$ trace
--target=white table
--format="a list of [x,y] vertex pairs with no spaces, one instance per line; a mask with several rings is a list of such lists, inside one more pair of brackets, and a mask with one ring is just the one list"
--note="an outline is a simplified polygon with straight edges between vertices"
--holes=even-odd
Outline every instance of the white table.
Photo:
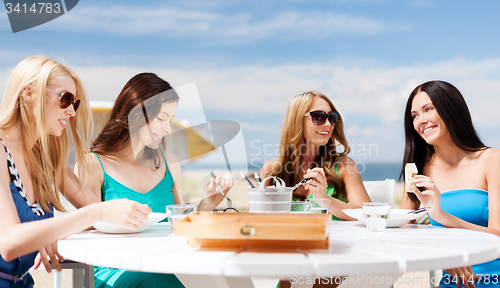
[[366,275],[385,274],[400,275],[405,272],[473,265],[493,260],[500,257],[500,238],[491,234],[476,231],[416,225],[406,225],[401,228],[390,228],[381,233],[370,232],[362,225],[357,222],[343,221],[333,221],[330,236],[330,248],[326,250],[308,250],[262,251],[257,250],[229,251],[210,249],[199,249],[186,246],[186,238],[173,235],[169,224],[155,224],[145,231],[137,234],[104,234],[97,231],[87,231],[59,241],[58,250],[65,258],[93,265],[120,268],[137,271],[165,273],[175,273],[186,287],[236,287],[241,288],[254,287],[250,277],[263,277],[286,278],[298,283],[307,281],[310,277],[355,275],[350,277],[360,279]]

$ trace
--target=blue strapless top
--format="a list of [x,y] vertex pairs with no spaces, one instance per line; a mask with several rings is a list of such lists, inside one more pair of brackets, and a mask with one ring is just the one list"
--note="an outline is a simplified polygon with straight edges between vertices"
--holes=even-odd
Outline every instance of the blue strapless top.
[[[446,212],[468,222],[485,227],[488,226],[489,213],[488,202],[488,192],[480,189],[467,188],[465,189],[457,189],[441,193],[441,209]],[[489,285],[485,283],[485,276],[483,276],[481,282],[476,284],[476,288],[498,286],[500,281],[500,259],[481,264],[472,266],[474,273],[477,274],[489,275],[490,283]],[[443,278],[439,285],[445,287],[456,287],[455,282],[450,282],[446,283],[446,278],[449,274],[443,271]],[[437,226],[443,226],[443,225],[429,217],[431,224]],[[497,278],[497,280],[493,286],[492,281]]]
[[[445,192],[441,194],[441,209],[446,212],[455,216],[467,222],[486,227],[488,226],[489,213],[488,202],[488,191],[477,189],[458,189]],[[439,226],[443,226],[443,225],[435,221],[429,217],[432,225]]]

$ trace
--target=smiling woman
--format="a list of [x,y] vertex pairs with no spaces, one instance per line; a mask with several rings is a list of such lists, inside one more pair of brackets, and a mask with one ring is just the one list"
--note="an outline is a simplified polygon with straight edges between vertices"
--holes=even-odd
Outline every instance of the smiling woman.
[[[415,163],[421,174],[414,177],[414,182],[418,188],[413,192],[403,193],[401,208],[417,209],[421,204],[425,207],[431,207],[428,211],[432,225],[483,231],[500,236],[500,155],[500,150],[490,148],[483,144],[474,128],[467,104],[458,89],[449,83],[441,81],[430,81],[416,87],[408,99],[404,116],[405,122],[406,148],[401,176],[404,172],[404,168],[407,163]],[[498,279],[500,271],[500,259],[470,267],[462,267],[444,270],[440,286],[457,287],[457,280],[467,287],[475,283],[475,287],[492,287],[490,279]]]
[[[277,161],[273,159],[264,164],[260,173],[261,177],[276,176],[283,179],[288,187],[292,187],[303,180],[308,179],[306,183],[294,190],[294,200],[314,199],[318,201],[329,199],[330,204],[329,209],[333,219],[355,220],[341,210],[346,209],[360,208],[362,202],[370,202],[370,199],[363,185],[360,173],[354,161],[347,155],[351,150],[344,134],[344,124],[340,114],[328,97],[321,93],[315,91],[311,91],[294,96],[290,102],[283,124],[280,149],[280,155]],[[291,281],[279,281],[279,288],[286,288],[291,286]],[[328,287],[335,287],[339,285],[331,283]],[[340,146],[343,146],[343,152],[339,151]],[[315,283],[315,287],[321,283]]]
[[[24,60],[17,65],[12,74],[0,106],[0,142],[4,152],[0,154],[0,287],[30,288],[34,286],[34,280],[27,271],[34,265],[35,270],[42,261],[47,271],[52,271],[48,258],[57,270],[62,270],[58,262],[64,259],[57,253],[57,241],[70,235],[81,231],[98,222],[109,222],[136,230],[151,211],[149,207],[130,200],[116,200],[101,204],[93,193],[72,173],[67,164],[69,146],[68,134],[72,136],[77,158],[81,163],[81,171],[85,168],[85,151],[90,119],[90,111],[82,85],[77,75],[67,67],[49,58],[41,56],[33,56]],[[81,209],[53,219],[53,210],[65,211],[59,197],[61,191],[72,204]]]
[[[165,213],[167,205],[184,203],[181,182],[181,171],[178,159],[173,155],[164,151],[165,136],[172,132],[171,122],[176,113],[179,96],[169,83],[152,73],[141,73],[131,78],[125,85],[115,101],[108,120],[103,129],[94,141],[91,149],[92,153],[88,155],[89,167],[88,173],[78,175],[102,201],[125,198],[149,205],[153,212]],[[95,287],[183,287],[174,274],[143,273],[105,267],[95,267]],[[203,199],[198,206],[198,210],[212,210],[222,201],[224,195],[216,190],[216,180],[225,194],[232,186],[232,182],[218,174],[216,179],[212,179],[203,189]]]
[[294,96],[290,102],[283,124],[280,148],[280,155],[277,160],[273,159],[264,164],[260,173],[261,177],[276,176],[282,178],[290,188],[305,178],[312,178],[294,191],[296,199],[315,198],[330,198],[331,202],[329,209],[335,219],[353,220],[342,211],[342,209],[360,208],[362,202],[370,202],[369,198],[364,188],[359,171],[354,161],[347,155],[351,150],[344,134],[344,125],[342,117],[328,97],[321,93],[315,91],[311,91]]

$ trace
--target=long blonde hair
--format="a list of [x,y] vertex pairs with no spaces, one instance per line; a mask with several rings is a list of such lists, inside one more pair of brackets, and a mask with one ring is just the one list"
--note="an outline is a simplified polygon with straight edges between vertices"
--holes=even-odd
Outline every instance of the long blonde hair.
[[[52,83],[55,78],[61,76],[69,76],[74,80],[76,87],[76,95],[80,100],[80,105],[78,111],[74,117],[70,117],[68,127],[72,135],[71,139],[75,147],[76,160],[78,161],[80,172],[86,170],[85,151],[89,151],[89,132],[92,124],[90,107],[81,82],[79,78],[72,70],[52,59],[42,56],[33,56],[25,59],[16,66],[7,85],[6,91],[0,105],[0,129],[7,129],[20,121],[22,138],[27,162],[30,168],[34,186],[34,191],[37,201],[45,211],[50,211],[49,207],[51,206],[60,211],[65,211],[59,197],[59,192],[64,185],[64,181],[68,170],[68,159],[69,149],[68,132],[66,128],[60,137],[49,136],[46,115],[46,86]],[[34,102],[39,104],[34,114],[31,113],[22,95],[25,87],[30,87]],[[32,131],[32,120],[36,123],[36,131]],[[29,143],[35,143],[32,147]],[[38,138],[34,139],[35,134]]]
[[[328,97],[319,92],[313,91],[309,91],[293,97],[288,106],[282,129],[280,145],[280,155],[276,164],[268,175],[277,176],[283,179],[288,186],[293,186],[301,180],[299,174],[303,164],[303,157],[307,150],[307,143],[303,133],[303,119],[313,100],[313,97],[319,97],[323,99],[328,103],[332,110],[338,113],[338,111]],[[344,134],[344,130],[342,117],[340,116],[339,121],[332,133],[331,137],[326,145],[321,146],[315,159],[315,163],[318,167],[322,167],[325,171],[327,182],[335,187],[335,197],[342,193],[345,200],[345,189],[344,184],[334,170],[336,162],[339,156],[345,156],[350,152],[350,148]],[[338,146],[343,146],[343,150],[340,154],[337,150]]]

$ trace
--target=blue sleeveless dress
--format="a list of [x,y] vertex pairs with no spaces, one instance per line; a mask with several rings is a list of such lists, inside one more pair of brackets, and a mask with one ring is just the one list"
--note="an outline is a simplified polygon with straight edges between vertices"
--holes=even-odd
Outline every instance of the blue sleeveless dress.
[[[125,198],[149,205],[153,212],[166,213],[166,205],[174,204],[172,189],[174,183],[173,178],[168,168],[164,154],[163,156],[167,170],[163,179],[154,187],[149,191],[145,193],[138,192],[127,187],[117,181],[105,172],[103,165],[98,155],[95,153],[100,163],[104,174],[103,183],[101,190],[101,200],[106,201],[114,199],[121,199]],[[123,269],[118,269],[96,266],[94,270],[95,274],[95,288],[143,288],[158,288],[163,287],[182,288],[184,287],[174,274],[169,274],[154,273],[127,271]]]
[[[44,211],[38,203],[30,204],[19,176],[12,157],[5,143],[0,139],[4,147],[6,154],[8,167],[11,181],[10,186],[10,191],[16,207],[21,223],[40,220],[53,217],[52,208],[50,212]],[[36,251],[29,254],[21,256],[14,260],[9,262],[5,261],[0,255],[0,272],[14,276],[15,275],[19,276],[24,275],[20,281],[11,281],[0,277],[0,288],[28,288],[34,286],[34,281],[30,274],[26,272],[34,265],[34,260],[38,252]]]
[[[488,204],[488,191],[477,189],[457,189],[441,193],[441,206],[442,210],[468,222],[485,227],[488,226],[489,213]],[[475,284],[476,288],[489,287],[500,287],[500,258],[486,263],[472,266],[474,273],[482,277],[479,283]],[[452,281],[451,275],[443,271],[443,277],[439,285],[443,287],[456,287],[456,283]],[[431,224],[437,226],[444,226],[439,223],[429,217]]]

